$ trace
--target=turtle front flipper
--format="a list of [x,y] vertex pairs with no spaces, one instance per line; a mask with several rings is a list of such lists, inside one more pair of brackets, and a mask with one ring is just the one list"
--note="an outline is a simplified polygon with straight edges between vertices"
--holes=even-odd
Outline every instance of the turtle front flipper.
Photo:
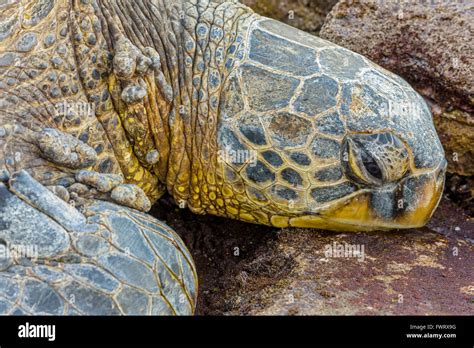
[[97,200],[85,199],[80,211],[64,201],[34,179],[25,170],[12,174],[8,182],[0,183],[0,249],[2,253],[0,261],[0,314],[80,314],[103,315],[138,314],[144,315],[193,314],[196,303],[197,279],[192,258],[181,240],[169,227],[147,215],[125,207]]

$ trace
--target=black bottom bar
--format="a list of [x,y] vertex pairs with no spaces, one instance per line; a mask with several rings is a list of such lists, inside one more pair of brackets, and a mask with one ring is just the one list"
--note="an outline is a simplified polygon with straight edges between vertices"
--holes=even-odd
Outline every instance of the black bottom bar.
[[[56,345],[61,344],[124,344],[136,346],[140,344],[152,344],[156,346],[184,344],[190,346],[216,344],[222,345],[235,344],[283,344],[293,346],[303,344],[318,345],[348,345],[352,346],[372,344],[383,345],[392,345],[435,346],[440,345],[473,347],[474,338],[474,317],[182,317],[178,318],[160,317],[0,317],[0,344],[2,348],[17,344],[38,346],[38,344]],[[54,325],[54,333],[52,328],[43,325]],[[44,337],[32,337],[40,335]]]

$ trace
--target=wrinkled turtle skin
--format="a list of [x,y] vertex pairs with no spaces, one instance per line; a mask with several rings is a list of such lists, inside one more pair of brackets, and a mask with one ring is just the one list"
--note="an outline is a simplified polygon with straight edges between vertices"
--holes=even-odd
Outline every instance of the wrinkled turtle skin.
[[[111,0],[31,1],[16,0],[0,4],[0,240],[5,255],[0,262],[0,312],[7,314],[193,314],[196,302],[197,277],[191,256],[178,236],[165,224],[144,213],[167,190],[179,205],[200,214],[210,214],[279,227],[298,226],[340,230],[368,230],[417,227],[426,223],[436,207],[443,187],[446,161],[428,109],[422,98],[404,81],[357,54],[282,24],[259,16],[238,2],[145,0],[116,2]],[[33,249],[34,258],[21,251]]]

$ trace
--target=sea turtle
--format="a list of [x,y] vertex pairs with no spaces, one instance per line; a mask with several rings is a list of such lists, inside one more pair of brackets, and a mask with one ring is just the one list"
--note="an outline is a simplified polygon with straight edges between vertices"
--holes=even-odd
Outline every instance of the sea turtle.
[[442,191],[446,161],[428,109],[422,98],[403,80],[357,54],[273,20],[262,17],[235,1],[115,0],[9,0],[0,4],[0,243],[3,256],[0,260],[0,312],[10,314],[192,314],[196,305],[197,278],[192,259],[183,242],[167,225],[144,213],[166,190],[180,205],[200,214],[210,214],[279,227],[299,226],[339,230],[373,230],[422,226],[434,211]]

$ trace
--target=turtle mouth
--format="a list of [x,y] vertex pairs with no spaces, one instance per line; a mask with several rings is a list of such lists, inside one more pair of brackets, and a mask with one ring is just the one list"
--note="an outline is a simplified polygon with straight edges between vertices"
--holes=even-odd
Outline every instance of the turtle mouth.
[[438,168],[432,171],[415,174],[406,177],[397,184],[390,187],[381,187],[374,190],[363,190],[334,207],[318,212],[289,219],[289,225],[295,227],[305,227],[342,231],[364,231],[419,228],[423,226],[429,221],[440,201],[444,187],[446,164],[445,160]]

